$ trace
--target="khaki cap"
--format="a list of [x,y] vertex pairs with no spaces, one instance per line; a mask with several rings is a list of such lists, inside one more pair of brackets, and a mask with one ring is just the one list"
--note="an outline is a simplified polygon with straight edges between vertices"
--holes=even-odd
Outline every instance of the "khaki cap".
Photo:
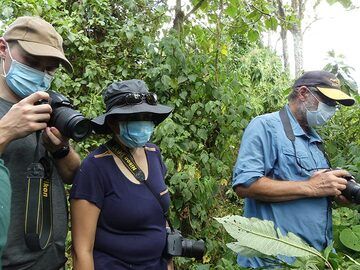
[[16,19],[7,29],[3,37],[7,41],[17,41],[22,48],[28,53],[35,56],[52,57],[58,58],[67,71],[72,72],[73,70],[72,65],[65,56],[62,46],[63,45],[63,41],[62,37],[58,34],[52,25],[39,17],[24,16]]

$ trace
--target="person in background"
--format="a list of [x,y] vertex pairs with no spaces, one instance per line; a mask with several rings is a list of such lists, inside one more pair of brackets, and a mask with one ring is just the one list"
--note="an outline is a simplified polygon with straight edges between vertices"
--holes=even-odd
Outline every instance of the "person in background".
[[[288,104],[280,111],[255,117],[250,123],[244,132],[236,164],[234,168],[232,185],[238,196],[245,199],[244,212],[245,217],[255,217],[260,219],[273,221],[275,225],[283,234],[293,232],[319,251],[324,249],[332,242],[332,221],[331,204],[332,198],[345,202],[342,192],[346,187],[348,172],[344,170],[329,170],[329,163],[323,151],[322,140],[314,128],[325,124],[335,113],[339,105],[350,106],[354,104],[355,100],[340,89],[340,81],[332,74],[325,71],[311,71],[305,73],[294,82],[293,89],[288,98]],[[239,254],[237,262],[240,266],[249,268],[270,267],[273,262],[266,259],[244,257]],[[294,259],[288,257],[283,259],[289,263],[293,263]]]
[[[69,139],[65,137],[54,127],[47,127],[47,122],[50,118],[51,108],[47,104],[32,106],[35,102],[48,97],[43,95],[34,95],[23,109],[28,118],[30,134],[19,139],[10,138],[6,148],[2,155],[3,160],[10,173],[10,181],[12,190],[11,201],[10,223],[7,243],[2,256],[3,269],[8,270],[14,269],[19,270],[28,269],[41,270],[45,269],[49,270],[62,268],[66,262],[65,251],[65,241],[67,233],[67,214],[65,192],[63,183],[71,183],[74,175],[80,164],[80,158],[69,144]],[[14,116],[10,119],[8,113],[18,107],[29,96],[39,91],[45,91],[49,89],[55,72],[61,63],[68,71],[72,71],[72,66],[65,56],[62,47],[63,40],[51,24],[38,17],[25,16],[18,18],[8,27],[0,41],[0,114],[1,122],[17,123],[18,119]],[[24,234],[25,214],[27,191],[27,168],[34,160],[34,155],[37,145],[40,153],[50,152],[55,166],[51,179],[52,189],[51,198],[53,223],[51,243],[45,248],[37,251],[31,250],[26,244]],[[39,144],[36,133],[32,131],[44,129]]]
[[169,193],[164,181],[166,170],[158,147],[148,142],[156,125],[160,124],[171,113],[172,108],[158,104],[156,95],[148,91],[148,87],[142,80],[133,80],[115,82],[106,89],[103,96],[106,107],[106,112],[93,120],[94,129],[97,133],[112,134],[112,139],[88,155],[83,162],[75,178],[70,194],[74,269],[79,270],[105,269],[118,270],[134,269],[139,270],[161,270],[172,269],[171,261],[167,261],[163,255],[166,242],[166,221],[165,214],[168,210],[170,198]]

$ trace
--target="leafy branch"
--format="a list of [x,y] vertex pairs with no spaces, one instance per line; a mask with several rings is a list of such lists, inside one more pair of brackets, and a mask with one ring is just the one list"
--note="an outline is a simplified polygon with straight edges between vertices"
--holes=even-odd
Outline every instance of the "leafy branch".
[[214,218],[224,226],[225,230],[238,241],[226,245],[235,252],[239,253],[244,256],[251,257],[263,257],[276,256],[280,255],[294,257],[315,257],[319,258],[331,269],[333,269],[331,265],[321,253],[306,243],[299,237],[293,233],[289,232],[285,237],[281,232],[279,228],[275,230],[273,221],[262,220],[255,218],[247,218],[240,216],[226,216],[222,218]]

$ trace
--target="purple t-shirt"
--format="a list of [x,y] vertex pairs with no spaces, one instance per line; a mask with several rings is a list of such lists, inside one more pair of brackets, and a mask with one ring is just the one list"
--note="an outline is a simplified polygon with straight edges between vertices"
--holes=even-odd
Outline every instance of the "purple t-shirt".
[[[145,184],[136,184],[127,179],[124,174],[120,171],[113,158],[107,151],[106,146],[100,146],[84,160],[74,180],[70,194],[70,199],[84,199],[94,204],[101,210],[97,225],[93,254],[94,258],[95,269],[125,270],[129,269],[144,270],[166,270],[166,260],[162,256],[166,241],[166,221],[163,210],[159,202]],[[152,144],[146,144],[145,150],[149,171],[147,182],[155,193],[161,195],[161,202],[166,211],[169,207],[170,198],[168,192],[162,193],[168,189],[164,182],[164,177],[166,169],[161,157],[158,147]]]

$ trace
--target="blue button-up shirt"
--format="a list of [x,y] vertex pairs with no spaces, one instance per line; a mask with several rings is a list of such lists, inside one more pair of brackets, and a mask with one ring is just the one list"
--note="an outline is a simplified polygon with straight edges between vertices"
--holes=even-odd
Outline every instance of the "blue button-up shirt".
[[[301,166],[296,163],[294,149],[291,142],[286,135],[278,112],[262,115],[253,119],[244,132],[233,176],[233,187],[240,185],[247,187],[260,178],[264,176],[280,181],[307,181],[317,168],[328,168],[328,163],[322,151],[318,148],[317,144],[322,142],[316,131],[312,129],[309,133],[305,133],[293,115],[287,104],[286,108],[295,137],[296,156]],[[274,221],[275,227],[279,227],[282,233],[292,232],[298,235],[317,250],[322,250],[330,243],[332,236],[331,204],[329,198],[325,197],[319,198],[305,198],[282,202],[264,202],[249,198],[245,198],[244,217],[254,217],[264,220]],[[251,258],[243,257],[239,253],[237,262],[244,267],[259,267],[267,264],[259,258]],[[285,260],[291,263],[294,259],[288,258]]]

